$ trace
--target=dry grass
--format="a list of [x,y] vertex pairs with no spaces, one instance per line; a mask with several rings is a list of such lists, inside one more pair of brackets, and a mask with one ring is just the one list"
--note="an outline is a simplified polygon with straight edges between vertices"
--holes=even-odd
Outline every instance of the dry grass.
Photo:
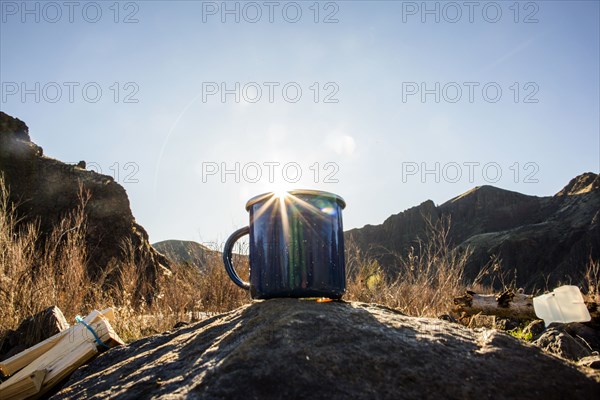
[[78,313],[84,312],[97,304],[97,297],[100,292],[96,284],[90,281],[85,270],[86,256],[84,243],[85,221],[83,210],[86,198],[82,196],[82,203],[76,210],[64,216],[60,224],[43,240],[37,223],[18,224],[15,207],[10,205],[6,188],[0,178],[0,305],[0,332],[17,326],[21,320],[52,305],[58,305],[66,315],[73,318]]
[[583,290],[589,302],[595,302],[596,304],[600,304],[600,260],[595,260],[590,257],[585,273],[584,278]]
[[[250,301],[248,293],[236,287],[227,277],[218,253],[211,253],[208,264],[203,271],[192,265],[174,265],[170,273],[159,277],[160,291],[151,305],[140,296],[148,285],[139,269],[145,260],[134,261],[134,250],[131,243],[124,243],[122,249],[125,262],[114,262],[99,278],[92,280],[87,271],[87,257],[85,245],[86,222],[84,209],[89,196],[81,190],[79,207],[66,215],[48,236],[42,234],[37,223],[19,223],[15,208],[8,200],[8,193],[0,176],[0,348],[2,343],[2,332],[16,328],[22,320],[53,305],[58,305],[69,322],[73,323],[76,315],[84,315],[95,309],[113,307],[117,310],[116,332],[127,341],[170,329],[177,322],[200,318],[202,314],[228,311]],[[247,278],[248,262],[246,257],[234,256],[234,263],[239,266],[241,276]],[[107,277],[115,275],[116,270],[121,285],[112,285]]]
[[[124,340],[128,341],[170,329],[178,322],[188,322],[205,318],[209,315],[232,310],[251,301],[249,294],[232,283],[226,274],[219,254],[215,251],[208,255],[208,261],[202,270],[194,265],[173,265],[170,274],[161,276],[158,283],[160,291],[151,304],[135,297],[136,289],[141,283],[137,281],[142,275],[138,273],[136,264],[131,261],[122,266],[123,281],[128,283],[117,293],[113,293],[105,301],[105,305],[113,302],[119,316],[114,328]],[[238,266],[240,276],[246,280],[248,267],[247,257],[234,255],[234,264]],[[114,298],[120,299],[116,304]]]
[[470,252],[469,250],[462,252],[452,251],[448,242],[448,236],[450,224],[448,219],[443,219],[434,224],[429,222],[426,240],[420,242],[417,250],[411,249],[406,257],[395,253],[396,266],[393,277],[386,273],[376,260],[362,253],[354,243],[347,243],[348,286],[346,298],[350,300],[379,303],[399,310],[408,315],[417,316],[436,316],[448,312],[453,303],[453,298],[464,293],[466,286],[463,281],[463,271]]

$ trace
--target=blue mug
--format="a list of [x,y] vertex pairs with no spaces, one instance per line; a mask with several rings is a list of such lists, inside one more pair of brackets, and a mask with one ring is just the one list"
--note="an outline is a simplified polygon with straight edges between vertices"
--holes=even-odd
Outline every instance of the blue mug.
[[[333,299],[341,298],[346,289],[345,274],[344,243],[342,220],[342,210],[345,206],[345,202],[340,196],[326,192],[311,190],[293,190],[282,194],[268,193],[257,196],[249,200],[246,205],[250,218],[250,225],[234,232],[226,242],[223,253],[223,259],[227,273],[234,283],[242,288],[250,291],[252,298],[261,299],[280,297],[325,297]],[[249,251],[250,273],[249,283],[244,281],[237,275],[232,263],[232,249],[236,241],[249,233]]]

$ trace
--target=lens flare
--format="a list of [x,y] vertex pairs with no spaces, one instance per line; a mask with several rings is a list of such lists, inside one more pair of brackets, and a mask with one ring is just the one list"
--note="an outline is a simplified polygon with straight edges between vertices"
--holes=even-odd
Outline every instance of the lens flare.
[[332,216],[336,214],[336,210],[334,207],[328,206],[326,207],[321,208],[321,212]]

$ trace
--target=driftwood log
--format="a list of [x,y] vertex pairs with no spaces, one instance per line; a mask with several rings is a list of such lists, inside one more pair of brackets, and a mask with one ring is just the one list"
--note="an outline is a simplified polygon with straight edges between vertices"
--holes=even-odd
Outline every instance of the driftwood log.
[[488,295],[478,294],[468,290],[464,295],[454,299],[454,312],[461,317],[480,314],[487,315],[491,315],[503,318],[522,319],[536,319],[533,304],[533,296],[511,291],[505,291],[499,294],[492,294]]

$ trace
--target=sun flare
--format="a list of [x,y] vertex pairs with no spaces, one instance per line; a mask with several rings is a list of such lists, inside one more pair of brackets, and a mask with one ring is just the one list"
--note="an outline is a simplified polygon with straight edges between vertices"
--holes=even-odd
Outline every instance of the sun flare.
[[289,194],[287,190],[283,189],[278,189],[274,191],[273,192],[273,196],[278,199],[280,200],[284,200],[285,198],[289,196]]

